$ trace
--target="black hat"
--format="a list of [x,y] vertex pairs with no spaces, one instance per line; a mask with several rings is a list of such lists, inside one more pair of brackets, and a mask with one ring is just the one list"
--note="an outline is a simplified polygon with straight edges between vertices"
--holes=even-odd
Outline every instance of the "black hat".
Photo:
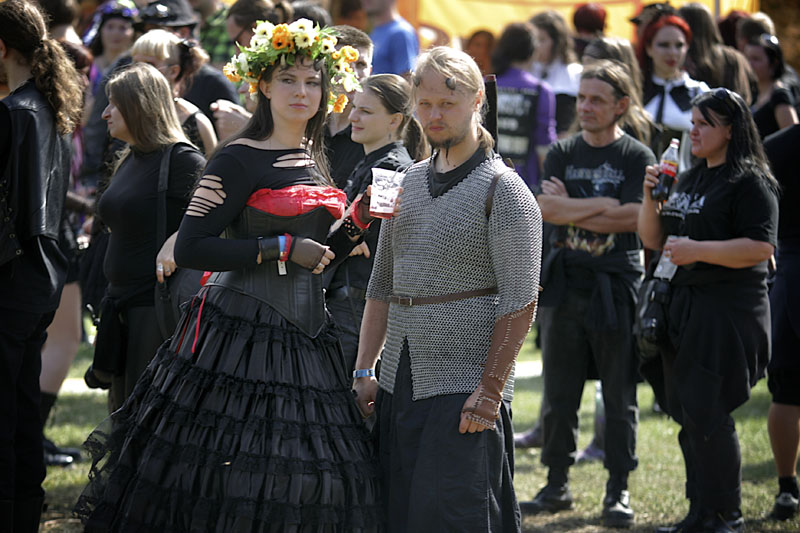
[[195,13],[192,9],[187,0],[155,0],[139,11],[140,24],[143,26],[149,24],[167,27],[175,27],[192,26],[196,25],[199,21]]
[[653,3],[643,6],[639,14],[633,17],[629,18],[629,21],[637,25],[637,26],[643,23],[648,23],[655,18],[663,15],[676,13],[675,8],[668,3],[670,2],[659,2],[657,3]]

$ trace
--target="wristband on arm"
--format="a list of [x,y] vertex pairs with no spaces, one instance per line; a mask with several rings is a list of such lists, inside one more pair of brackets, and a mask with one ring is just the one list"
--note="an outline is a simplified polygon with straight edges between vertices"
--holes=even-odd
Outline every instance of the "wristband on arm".
[[534,301],[522,309],[505,315],[498,319],[494,326],[487,360],[478,389],[478,397],[473,405],[464,407],[461,412],[467,412],[467,419],[490,429],[495,429],[495,422],[499,417],[503,390],[519,351],[529,331],[536,312],[537,301]]

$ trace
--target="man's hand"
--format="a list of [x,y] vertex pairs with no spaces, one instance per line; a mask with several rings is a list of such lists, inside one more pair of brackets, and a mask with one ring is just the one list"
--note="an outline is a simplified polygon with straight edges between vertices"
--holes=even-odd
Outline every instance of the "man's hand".
[[543,194],[554,196],[569,197],[569,195],[563,182],[556,177],[552,176],[547,180],[542,181],[541,185]]
[[375,401],[379,387],[378,381],[373,377],[354,378],[352,388],[357,406],[363,418],[367,418],[375,412]]
[[494,429],[494,422],[490,427],[479,421],[481,419],[485,419],[486,414],[494,418],[495,414],[486,412],[488,403],[492,403],[493,405],[489,406],[490,411],[494,408],[494,402],[486,398],[481,401],[482,406],[478,406],[481,390],[481,385],[467,398],[461,411],[459,429],[459,433],[463,434],[468,433],[482,432],[488,429]]
[[228,100],[220,99],[210,104],[210,109],[212,110],[215,124],[219,139],[223,140],[228,138],[243,128],[250,118],[252,114],[242,107]]

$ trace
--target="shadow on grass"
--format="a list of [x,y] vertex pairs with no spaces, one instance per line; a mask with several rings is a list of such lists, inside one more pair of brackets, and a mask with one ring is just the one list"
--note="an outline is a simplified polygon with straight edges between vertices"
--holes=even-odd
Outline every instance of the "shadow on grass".
[[764,418],[768,413],[771,402],[771,395],[766,387],[759,387],[754,390],[750,399],[734,411],[733,415],[737,420],[741,420],[749,418]]
[[777,477],[774,460],[771,458],[758,462],[748,462],[742,465],[742,476],[743,482],[748,482],[755,483],[772,480],[774,479],[776,488],[777,488]]
[[107,394],[67,394],[59,396],[51,420],[48,425],[54,426],[68,422],[69,424],[81,426],[85,425],[96,426],[108,413],[108,406]]

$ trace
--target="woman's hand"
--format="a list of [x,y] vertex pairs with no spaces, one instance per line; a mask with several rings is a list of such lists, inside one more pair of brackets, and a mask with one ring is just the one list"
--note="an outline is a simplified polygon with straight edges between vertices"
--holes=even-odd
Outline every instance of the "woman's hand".
[[164,282],[166,277],[171,276],[177,269],[174,257],[174,248],[177,235],[177,230],[164,243],[156,258],[156,276],[160,284]]
[[289,259],[293,262],[301,266],[310,270],[315,274],[320,274],[330,263],[335,257],[335,253],[327,246],[321,244],[311,239],[303,237],[293,237],[292,251]]
[[[371,197],[371,185],[368,186],[363,196],[359,206],[365,208],[367,219],[362,218],[362,220],[371,220],[376,218],[369,215],[369,208]],[[394,207],[393,216],[397,216],[400,211],[401,200],[401,196],[403,192],[403,188],[399,186],[398,190],[398,194],[396,198]],[[362,212],[359,212],[359,216],[361,216]]]
[[701,242],[693,240],[687,237],[680,237],[670,236],[667,240],[663,248],[663,252],[670,260],[674,264],[680,266],[690,264],[699,261],[702,246]]
[[652,200],[652,189],[658,185],[659,167],[655,165],[648,165],[645,170],[645,174],[643,182],[643,203],[647,202]]
[[349,255],[351,257],[363,255],[365,258],[369,258],[371,254],[368,246],[366,242],[362,242],[362,243],[354,247],[351,251]]

